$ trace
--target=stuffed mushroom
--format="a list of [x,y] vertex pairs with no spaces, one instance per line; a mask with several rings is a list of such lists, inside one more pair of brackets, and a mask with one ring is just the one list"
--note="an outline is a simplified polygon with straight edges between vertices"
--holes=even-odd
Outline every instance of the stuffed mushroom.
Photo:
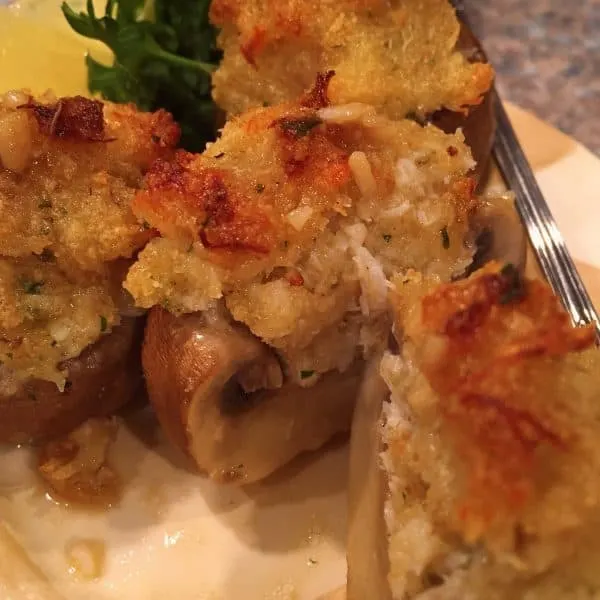
[[20,442],[62,434],[90,417],[114,412],[140,388],[139,347],[141,323],[134,318],[140,314],[122,288],[123,277],[136,253],[153,235],[133,214],[130,205],[146,171],[155,159],[169,156],[179,137],[178,128],[167,113],[142,114],[130,106],[116,106],[85,98],[33,97],[25,91],[12,91],[0,98],[0,442]]
[[124,284],[139,306],[151,309],[144,342],[143,363],[150,398],[169,437],[192,458],[200,469],[220,481],[247,483],[264,477],[302,450],[315,448],[350,426],[357,381],[365,359],[385,345],[391,323],[387,300],[388,277],[409,267],[448,281],[465,273],[474,259],[480,217],[486,204],[475,196],[474,162],[461,134],[447,134],[432,126],[422,126],[411,120],[392,121],[365,104],[332,105],[327,88],[335,75],[320,74],[313,88],[297,101],[253,110],[227,123],[220,138],[199,156],[180,151],[173,160],[158,160],[147,174],[144,188],[133,201],[133,212],[159,234],[140,253]]
[[445,285],[415,273],[395,278],[392,293],[400,351],[387,353],[378,368],[389,389],[374,375],[371,385],[377,388],[358,411],[354,427],[351,501],[348,585],[348,600],[367,598],[391,600],[418,598],[423,600],[593,597],[600,585],[595,566],[598,554],[597,529],[600,513],[598,418],[599,355],[592,327],[575,328],[545,282],[524,279],[513,265],[493,262],[466,280]]

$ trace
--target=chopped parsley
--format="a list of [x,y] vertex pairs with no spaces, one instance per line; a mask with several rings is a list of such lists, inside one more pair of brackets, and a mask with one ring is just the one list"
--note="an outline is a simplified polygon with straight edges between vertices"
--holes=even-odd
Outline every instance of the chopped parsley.
[[24,292],[29,295],[40,295],[42,286],[44,285],[44,281],[38,281],[26,279],[25,278],[21,280],[21,285]]
[[388,243],[391,241],[392,237],[393,236],[389,234],[385,234],[382,236],[385,242]]
[[277,122],[281,130],[286,134],[296,139],[304,137],[310,133],[310,131],[322,123],[321,119],[316,116],[309,117],[295,118],[284,117],[278,120]]
[[42,199],[39,203],[37,207],[41,209],[52,208],[52,203],[50,200],[46,199]]
[[265,188],[264,184],[260,183],[257,183],[255,187],[256,192],[258,193],[262,193],[265,189]]
[[221,52],[217,47],[216,40],[218,32],[209,21],[210,0],[156,0],[149,2],[142,0],[107,0],[103,15],[96,14],[93,0],[87,0],[85,10],[77,12],[65,1],[62,5],[62,11],[71,28],[84,37],[100,41],[111,50],[114,57],[112,64],[101,64],[88,55],[86,61],[89,91],[117,103],[135,103],[142,111],[163,108],[170,112],[181,126],[183,147],[191,151],[202,151],[206,142],[215,139],[218,110],[211,96],[211,75],[221,59]]
[[100,330],[102,333],[106,331],[107,329],[108,324],[107,319],[105,316],[100,316]]
[[314,370],[301,370],[300,373],[300,378],[303,380],[307,379],[313,376],[315,372]]
[[445,249],[449,249],[450,247],[450,238],[448,232],[447,227],[443,227],[440,232],[442,243],[443,248]]

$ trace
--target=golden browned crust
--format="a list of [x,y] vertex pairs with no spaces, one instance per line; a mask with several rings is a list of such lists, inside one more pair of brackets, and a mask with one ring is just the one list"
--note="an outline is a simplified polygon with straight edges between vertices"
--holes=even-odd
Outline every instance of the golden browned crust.
[[[402,309],[402,323],[409,337],[413,336],[420,369],[439,398],[440,413],[446,421],[449,434],[455,445],[465,483],[459,498],[458,517],[468,536],[477,536],[500,523],[513,520],[536,500],[544,483],[541,474],[562,455],[579,452],[578,407],[571,405],[573,400],[556,395],[557,377],[566,359],[594,345],[594,332],[591,327],[573,328],[568,317],[546,283],[522,279],[512,265],[490,264],[465,281],[441,285],[424,295],[412,318]],[[398,305],[407,305],[401,297],[400,283],[397,298]]]
[[[316,207],[321,214],[332,210],[337,199],[337,193],[350,183],[349,155],[338,127],[321,122],[315,109],[303,105],[315,106],[327,102],[327,83],[331,77],[325,75],[318,78],[317,84],[300,102],[253,112],[228,125],[225,133],[245,137],[248,144],[268,142],[271,164],[258,156],[261,168],[270,184],[262,183],[243,170],[233,168],[235,158],[221,156],[218,143],[203,155],[196,156],[183,152],[177,154],[174,161],[157,161],[147,175],[145,190],[137,195],[133,204],[133,211],[163,235],[190,243],[201,241],[206,248],[238,254],[266,254],[277,250],[283,243],[294,244],[297,235],[284,217],[298,202],[301,190],[313,188],[321,194],[322,206]],[[222,261],[227,255],[221,254]]]
[[124,283],[140,307],[161,306],[175,315],[206,310],[222,297],[233,318],[277,350],[289,378],[302,386],[310,386],[330,370],[344,371],[362,350],[367,354],[385,339],[384,329],[388,321],[386,277],[410,267],[434,273],[446,280],[468,267],[474,250],[469,219],[479,203],[474,194],[473,162],[460,133],[452,136],[409,120],[393,122],[366,105],[336,107],[329,102],[330,73],[322,73],[313,87],[296,101],[253,110],[226,123],[220,138],[200,155],[179,152],[172,161],[157,161],[146,176],[144,189],[138,193],[132,205],[135,215],[158,234],[139,254]]
[[136,196],[133,205],[134,212],[167,237],[184,239],[190,243],[201,241],[207,248],[222,249],[234,252],[250,252],[263,253],[271,251],[275,243],[269,207],[261,201],[261,196],[241,192],[232,173],[218,168],[203,167],[202,162],[193,155],[180,151],[173,161],[157,161],[146,176],[146,188]]
[[130,211],[130,202],[145,170],[157,158],[168,155],[178,139],[178,128],[167,113],[144,114],[129,106],[116,107],[81,97],[37,100],[22,92],[12,92],[0,100],[0,212],[0,254],[17,258],[51,251],[63,268],[102,271],[104,263],[120,257],[129,257],[149,239],[148,233]]
[[[132,205],[134,213],[162,236],[192,248],[203,248],[203,255],[229,272],[227,281],[248,280],[262,270],[268,271],[275,266],[293,264],[304,249],[308,248],[329,224],[353,212],[360,193],[349,166],[349,158],[353,151],[366,149],[378,187],[378,199],[393,191],[395,179],[396,153],[419,152],[419,144],[440,134],[408,122],[396,123],[382,119],[379,127],[353,122],[339,124],[322,120],[316,108],[328,104],[328,86],[332,73],[319,74],[315,85],[296,102],[251,111],[227,124],[220,139],[199,156],[179,151],[173,160],[158,160],[146,175],[144,189],[136,195]],[[451,178],[443,196],[456,210],[455,218],[464,223],[475,206],[474,180],[463,172],[465,177]],[[448,138],[447,168],[464,160],[464,147],[459,139]],[[291,218],[297,208],[310,214],[301,227],[295,227]]]
[[470,64],[455,48],[460,28],[452,7],[446,0],[395,0],[391,2],[380,0],[300,0],[243,2],[239,0],[215,0],[211,6],[211,19],[222,31],[219,42],[224,51],[224,57],[214,77],[214,96],[218,103],[230,113],[238,113],[266,102],[271,104],[296,98],[310,83],[317,73],[333,69],[338,73],[332,82],[331,97],[336,103],[359,101],[377,106],[394,118],[403,117],[409,112],[430,113],[442,107],[462,111],[465,106],[478,104],[490,85],[493,74],[491,67],[483,63]]
[[56,103],[45,104],[39,103],[30,98],[28,103],[17,107],[31,110],[37,122],[40,132],[44,135],[64,139],[78,140],[84,142],[94,142],[105,141],[103,109],[103,104],[99,101],[78,96],[71,98],[61,98]]

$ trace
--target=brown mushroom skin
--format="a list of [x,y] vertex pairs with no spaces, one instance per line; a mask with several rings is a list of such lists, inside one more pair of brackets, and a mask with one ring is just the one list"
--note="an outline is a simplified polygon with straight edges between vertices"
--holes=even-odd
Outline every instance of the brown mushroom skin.
[[[473,157],[477,164],[474,175],[478,181],[483,182],[489,166],[496,127],[494,111],[494,98],[493,91],[489,90],[483,97],[482,102],[469,110],[466,114],[443,110],[438,111],[429,117],[429,121],[447,133],[454,133],[457,129],[461,128],[465,137],[465,142],[471,149]],[[488,62],[484,52],[478,40],[473,33],[466,25],[462,24],[461,31],[457,46],[471,62]]]
[[121,324],[84,351],[79,357],[65,362],[64,366],[68,371],[68,383],[64,392],[60,392],[54,383],[33,379],[23,382],[17,392],[11,395],[0,395],[0,443],[21,443],[36,442],[68,433],[89,418],[111,415],[144,389],[139,356],[139,349],[144,320],[129,318],[122,320]]
[[241,405],[233,407],[222,390],[228,390],[241,366],[268,360],[271,350],[243,329],[224,323],[207,323],[206,316],[200,313],[175,316],[160,307],[154,307],[149,313],[142,353],[142,361],[150,401],[168,438],[191,459],[198,469],[219,483],[247,484],[263,479],[304,451],[316,450],[336,434],[350,429],[355,398],[362,371],[362,363],[343,373],[331,373],[325,376],[313,387],[303,388],[287,384],[275,389],[262,389],[242,396]]

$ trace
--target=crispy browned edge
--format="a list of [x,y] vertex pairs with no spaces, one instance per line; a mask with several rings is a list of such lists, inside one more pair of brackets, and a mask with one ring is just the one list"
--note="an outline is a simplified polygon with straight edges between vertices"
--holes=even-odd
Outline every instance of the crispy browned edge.
[[[444,110],[437,111],[430,118],[431,123],[449,133],[453,133],[460,127],[463,131],[467,145],[471,148],[473,156],[477,163],[475,175],[481,186],[485,183],[486,176],[491,162],[491,153],[495,135],[496,125],[494,110],[494,99],[493,88],[484,95],[482,102],[465,114]],[[462,51],[469,60],[476,62],[487,62],[487,58],[479,41],[472,31],[463,22],[457,47]]]

